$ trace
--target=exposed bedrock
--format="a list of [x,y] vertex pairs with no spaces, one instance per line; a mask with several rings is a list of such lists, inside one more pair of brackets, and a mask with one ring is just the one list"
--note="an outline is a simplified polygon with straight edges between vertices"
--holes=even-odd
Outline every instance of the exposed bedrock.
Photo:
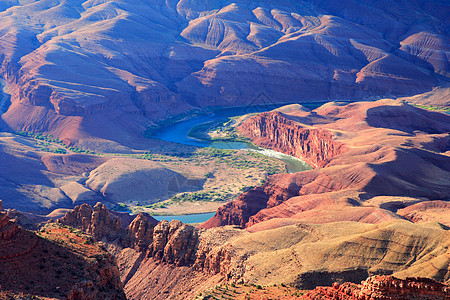
[[[273,285],[283,283],[290,283],[302,288],[312,288],[318,285],[328,285],[336,281],[341,283],[349,281],[358,283],[369,275],[378,274],[395,274],[402,277],[408,276],[426,276],[444,282],[449,280],[447,251],[448,245],[448,230],[435,223],[420,225],[403,220],[395,220],[374,225],[355,222],[340,222],[325,224],[307,225],[291,219],[273,219],[267,222],[287,221],[279,228],[268,227],[264,230],[247,231],[228,226],[204,230],[176,221],[156,223],[152,218],[144,214],[139,214],[130,223],[123,223],[122,231],[100,230],[104,235],[96,234],[96,239],[105,242],[109,250],[116,258],[128,299],[186,299],[221,282],[244,282]],[[65,217],[58,222],[82,228],[79,220],[82,214],[78,213],[76,218]],[[99,206],[91,211],[91,219],[85,216],[80,219],[91,220],[86,229],[101,228],[93,225],[99,223],[92,216],[95,210],[104,209]],[[116,218],[110,213],[112,219]]]
[[352,283],[346,282],[342,284],[337,283],[333,283],[332,287],[319,287],[309,292],[301,298],[305,300],[312,299],[322,299],[326,300],[331,299],[351,300],[392,299],[427,299],[434,300],[450,298],[450,286],[425,278],[420,278],[410,277],[405,279],[401,279],[390,276],[373,276],[356,285]]
[[72,210],[67,212],[64,217],[58,219],[58,222],[67,225],[80,229],[92,235],[97,239],[100,240],[105,237],[108,238],[115,237],[120,234],[123,229],[120,219],[110,214],[109,210],[102,203],[97,203],[93,208],[87,204],[82,204],[81,206],[77,206]]
[[315,167],[323,167],[331,159],[335,156],[345,151],[345,146],[341,143],[337,141],[331,132],[325,129],[307,129],[302,127],[289,119],[282,113],[277,111],[259,114],[252,118],[252,122],[245,122],[238,127],[238,131],[245,136],[251,138],[253,142],[263,147],[273,149],[300,158]]
[[57,222],[80,229],[89,234],[99,241],[103,240],[108,242],[112,242],[123,248],[130,248],[144,254],[148,258],[153,258],[158,261],[165,262],[178,266],[193,266],[200,269],[205,269],[214,274],[224,271],[221,266],[226,263],[226,251],[215,249],[211,252],[212,248],[206,244],[202,243],[199,237],[203,230],[180,222],[176,220],[170,222],[166,221],[157,222],[155,219],[148,215],[143,213],[138,214],[129,224],[122,224],[121,219],[112,213],[102,203],[97,203],[93,208],[86,204],[77,206],[63,217],[57,220]]

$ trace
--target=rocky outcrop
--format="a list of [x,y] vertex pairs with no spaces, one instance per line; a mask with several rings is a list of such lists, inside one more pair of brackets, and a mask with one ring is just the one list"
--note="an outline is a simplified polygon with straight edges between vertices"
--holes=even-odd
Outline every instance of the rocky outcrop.
[[228,261],[226,250],[208,246],[208,243],[202,243],[200,239],[201,230],[190,225],[184,224],[176,220],[170,222],[166,221],[162,221],[158,222],[149,215],[142,213],[138,214],[126,228],[123,227],[118,217],[112,215],[105,205],[98,203],[92,208],[86,204],[81,205],[66,213],[64,217],[57,220],[58,223],[78,228],[91,235],[98,241],[103,240],[117,245],[123,248],[131,248],[143,254],[148,258],[178,266],[195,266],[196,269],[203,270],[210,273],[215,274],[222,272],[227,272],[224,262]]
[[31,252],[37,243],[37,239],[35,235],[19,227],[17,223],[10,220],[8,214],[0,211],[0,259],[6,260],[7,259],[11,259],[23,256]]
[[170,222],[164,221],[159,222],[155,227],[153,233],[153,242],[149,248],[148,252],[148,256],[180,266],[185,265],[192,265],[195,261],[195,253],[197,249],[198,239],[198,230],[192,226],[180,223],[182,222],[175,220]]
[[147,215],[143,213],[139,213],[133,220],[129,225],[127,229],[126,236],[122,239],[121,244],[124,247],[128,247],[133,248],[139,252],[145,251],[149,245],[153,242],[153,238],[154,228],[157,223],[156,220]]
[[[403,276],[427,276],[447,282],[446,265],[446,250],[448,246],[448,231],[437,224],[435,226],[414,224],[404,220],[397,220],[376,225],[351,222],[341,222],[318,225],[311,225],[299,223],[293,219],[288,219],[294,222],[277,229],[256,230],[253,233],[228,226],[205,230],[188,225],[175,220],[170,222],[162,221],[156,224],[146,214],[138,214],[134,220],[115,237],[103,238],[108,248],[117,260],[127,295],[132,299],[186,299],[221,282],[250,283],[270,285],[284,283],[304,288],[313,288],[320,284],[330,284],[338,280],[341,284],[346,281],[359,282],[371,274],[391,274]],[[433,259],[429,259],[429,253],[433,253]]]
[[336,141],[335,137],[330,131],[323,129],[307,129],[288,119],[286,115],[277,111],[273,111],[259,114],[242,123],[237,129],[243,135],[250,138],[254,143],[265,148],[269,148],[304,160],[315,167],[323,167],[334,157],[345,151],[345,146],[340,142]]
[[251,217],[263,209],[276,206],[290,198],[298,195],[302,182],[296,179],[300,176],[293,176],[285,174],[277,174],[269,177],[264,185],[260,187],[256,187],[249,191],[243,194],[241,194],[237,200],[228,203],[218,209],[215,216],[201,225],[202,228],[208,228],[227,225],[237,225],[243,228],[245,228]]
[[7,214],[3,213],[0,213],[0,240],[5,241],[9,240],[14,237],[19,230],[18,226],[15,222],[11,222]]
[[314,299],[357,300],[370,300],[381,299],[379,300],[423,299],[438,300],[450,298],[450,287],[446,285],[427,278],[413,278],[399,279],[392,276],[373,276],[357,285],[348,282],[342,284],[334,283],[332,287],[318,287],[305,295],[300,299],[310,300]]
[[66,215],[58,220],[59,223],[77,228],[79,228],[89,234],[93,235],[96,239],[101,240],[102,238],[106,238],[110,239],[119,236],[123,230],[121,222],[119,218],[111,215],[105,205],[99,202],[93,208],[87,204],[83,204],[66,213]]

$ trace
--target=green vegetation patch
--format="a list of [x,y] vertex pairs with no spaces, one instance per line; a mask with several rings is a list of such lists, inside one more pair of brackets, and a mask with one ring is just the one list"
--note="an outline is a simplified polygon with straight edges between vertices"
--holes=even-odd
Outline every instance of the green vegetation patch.
[[412,105],[419,108],[428,110],[433,111],[437,111],[450,112],[450,107],[435,106],[429,105],[425,105],[413,104],[412,102],[411,106]]
[[[46,135],[41,133],[37,133],[25,131],[18,131],[13,133],[25,137],[33,138],[38,141],[39,150],[47,152],[51,152],[59,154],[66,154],[68,149],[69,150],[76,153],[95,154],[93,151],[86,150],[76,147],[68,147],[63,141],[58,138],[53,137],[51,134]],[[61,146],[55,149],[51,149],[52,144],[57,144]]]

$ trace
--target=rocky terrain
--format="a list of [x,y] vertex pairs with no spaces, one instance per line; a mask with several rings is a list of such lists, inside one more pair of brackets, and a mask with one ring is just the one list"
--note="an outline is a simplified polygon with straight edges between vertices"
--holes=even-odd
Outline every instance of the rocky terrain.
[[311,225],[295,222],[279,228],[251,232],[228,226],[205,230],[175,221],[162,221],[158,223],[146,214],[139,214],[130,222],[111,214],[104,205],[98,204],[92,209],[87,205],[83,205],[68,213],[58,223],[75,227],[91,234],[97,240],[102,240],[109,251],[117,260],[126,296],[131,299],[181,299],[192,298],[205,291],[223,283],[263,285],[268,286],[287,284],[298,289],[312,289],[319,285],[330,285],[336,281],[342,283],[349,281],[358,283],[373,274],[393,274],[401,278],[412,276],[428,277],[443,282],[449,282],[449,231],[437,223],[415,224],[401,219],[374,225],[355,222],[341,222],[318,225]]
[[[310,299],[450,299],[450,114],[450,83],[449,3],[439,0],[360,1],[178,0],[1,0],[0,9],[0,200],[0,299],[209,299],[213,297],[233,299],[263,298]],[[286,175],[285,164],[247,149],[233,150],[198,148],[155,139],[155,134],[166,125],[195,114],[211,112],[213,107],[248,106],[246,115],[232,120],[231,129],[238,139],[297,157],[311,165],[311,170]],[[143,211],[164,212],[170,204],[186,214],[183,201],[191,203],[191,211],[200,212],[205,198],[209,201],[208,211],[219,207],[214,217],[198,226],[172,221],[158,221]],[[291,104],[263,113],[251,113],[252,105]],[[315,101],[331,101],[311,111],[300,104]],[[134,216],[124,212],[130,209],[140,213]]]
[[450,298],[450,288],[446,285],[424,278],[407,278],[403,280],[390,276],[375,276],[368,279],[357,285],[349,283],[340,284],[335,283],[332,288],[327,288],[319,287],[303,296],[302,299],[339,299],[343,300],[348,299],[393,299],[431,299],[446,299]]
[[[117,282],[119,274],[127,299],[182,299],[193,298],[211,289],[227,293],[222,289],[217,290],[216,285],[227,284],[255,287],[261,285],[265,287],[289,285],[289,289],[277,290],[264,288],[261,293],[300,295],[299,289],[312,289],[319,285],[329,286],[335,282],[342,284],[342,289],[334,284],[334,289],[346,291],[347,281],[357,283],[374,274],[392,274],[399,278],[415,276],[432,278],[441,282],[449,282],[449,232],[447,227],[435,222],[416,224],[406,220],[394,220],[377,224],[345,221],[321,224],[305,224],[291,218],[269,220],[276,225],[252,231],[258,224],[246,230],[230,226],[208,229],[197,228],[177,221],[164,221],[158,222],[148,215],[142,213],[132,218],[129,214],[112,212],[99,202],[94,207],[84,204],[68,212],[54,223],[48,223],[36,234],[18,227],[16,223],[9,221],[9,216],[18,215],[10,210],[2,214],[1,235],[6,247],[1,247],[0,263],[5,264],[5,271],[15,258],[27,259],[35,270],[47,269],[47,264],[54,263],[48,276],[56,272],[56,284],[60,284],[58,280],[70,280],[71,284],[62,282],[67,290],[55,292],[40,292],[27,287],[26,282],[36,282],[34,273],[21,277],[21,283],[1,283],[3,293],[26,295],[50,295],[57,298],[69,291],[74,299],[84,294],[93,299],[104,297],[97,294],[87,294],[85,288],[94,286],[95,291],[104,284],[94,280],[92,284],[76,285],[76,289],[70,288],[78,276],[90,276],[96,269],[89,273],[78,274],[79,271],[72,270],[70,263],[84,263],[83,259],[95,258],[100,263],[96,268],[107,268],[99,273],[116,282],[115,290],[120,291],[121,287]],[[321,288],[307,295],[326,295],[330,293],[326,288]],[[39,254],[41,250],[48,254],[43,260]],[[442,288],[436,292],[444,291],[445,285],[431,284]],[[118,270],[112,270],[111,263],[117,264]],[[99,251],[105,260],[99,261]],[[20,272],[21,268],[14,268],[15,272]],[[34,267],[34,258],[39,265]],[[372,288],[365,286],[365,290]]]
[[34,299],[38,297],[55,299],[126,299],[119,276],[119,271],[112,256],[97,245],[86,242],[92,238],[79,233],[74,233],[65,228],[50,225],[36,233],[23,229],[10,219],[7,213],[0,209],[0,299]]
[[[3,295],[34,295],[54,297],[83,295],[100,299],[109,283],[121,298],[122,288],[128,299],[182,299],[199,297],[216,289],[217,285],[265,286],[254,295],[274,292],[297,297],[301,291],[334,284],[334,288],[320,288],[306,295],[312,298],[332,294],[374,292],[370,278],[368,287],[352,287],[372,275],[392,275],[409,283],[407,277],[424,277],[448,284],[450,279],[449,264],[448,182],[449,116],[443,113],[426,111],[395,100],[381,100],[374,102],[361,102],[349,104],[329,103],[313,111],[308,111],[299,105],[291,105],[243,119],[237,129],[258,144],[300,157],[315,166],[313,170],[291,174],[270,175],[265,184],[241,195],[239,199],[220,208],[214,217],[199,228],[176,221],[157,221],[143,212],[136,216],[110,211],[105,204],[79,205],[72,210],[61,210],[44,217],[12,210],[2,213],[1,231],[4,247],[0,247],[2,270],[13,269],[22,280],[1,283]],[[75,198],[78,187],[97,189],[97,197],[114,189],[108,186],[117,179],[111,172],[119,167],[127,179],[136,165],[150,182],[156,178],[175,178],[179,184],[183,178],[150,162],[141,163],[135,158],[115,158],[76,154],[37,156],[11,146],[21,138],[6,134],[5,155],[12,153],[18,163],[34,164],[42,176],[73,175],[72,182],[61,187],[67,197]],[[26,276],[21,275],[21,268],[11,267],[19,261],[28,261],[34,270]],[[19,228],[18,224],[39,229],[48,218],[58,219],[47,224],[36,233]],[[34,280],[41,267],[48,271],[45,277]],[[86,271],[76,271],[70,263],[81,264]],[[54,275],[56,284],[40,288]],[[281,290],[270,288],[282,284],[290,288]],[[89,278],[88,284],[78,282],[81,278]],[[50,253],[44,262],[40,253]],[[400,286],[396,278],[390,286]],[[124,164],[110,164],[119,159]],[[129,189],[125,183],[119,190]],[[94,273],[105,277],[94,277]]]
[[12,104],[1,118],[1,126],[8,129],[47,133],[59,137],[68,145],[77,145],[90,149],[102,148],[111,151],[124,148],[120,145],[142,148],[148,146],[140,138],[146,129],[162,119],[207,106],[222,106],[339,99],[356,99],[385,96],[411,96],[447,84],[449,72],[448,4],[444,1],[351,1],[249,1],[245,0],[200,2],[188,0],[172,1],[104,1],[4,0],[0,6],[0,73],[8,86]]
[[390,100],[381,100],[374,102],[362,102],[345,105],[336,103],[329,103],[311,112],[296,105],[257,115],[244,121],[238,128],[242,134],[251,138],[256,144],[296,156],[316,166],[314,170],[291,174],[283,174],[270,176],[265,184],[241,195],[239,199],[220,208],[214,217],[201,226],[205,228],[227,225],[235,225],[255,231],[284,225],[287,218],[309,223],[322,223],[338,221],[355,221],[369,223],[378,223],[393,219],[406,218],[417,222],[433,220],[433,216],[445,225],[450,226],[446,217],[449,213],[448,204],[450,187],[449,144],[450,117],[446,114],[422,110],[401,102]]

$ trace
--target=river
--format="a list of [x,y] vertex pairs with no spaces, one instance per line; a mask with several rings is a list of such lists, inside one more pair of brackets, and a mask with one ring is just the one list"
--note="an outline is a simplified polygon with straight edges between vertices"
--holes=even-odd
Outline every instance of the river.
[[198,223],[202,223],[214,216],[215,212],[210,212],[212,213],[191,214],[185,215],[166,215],[168,216],[161,215],[153,216],[155,219],[159,221],[164,220],[170,221],[174,220],[178,220],[182,222],[187,224]]
[[[287,155],[283,153],[258,147],[250,143],[242,142],[218,141],[213,141],[197,139],[189,136],[189,132],[195,127],[202,124],[218,121],[225,121],[232,117],[239,116],[250,113],[268,111],[287,104],[280,104],[278,105],[270,105],[247,107],[238,107],[217,109],[207,115],[202,115],[176,122],[163,128],[156,133],[154,137],[165,141],[200,147],[209,147],[219,149],[234,149],[236,150],[245,149],[259,153],[266,156],[276,158],[284,162],[289,173],[299,172],[311,169],[309,165],[303,161],[295,157]],[[200,214],[183,215],[165,216],[153,216],[158,220],[166,220],[170,221],[175,219],[187,223],[202,223],[212,217],[215,213],[204,213]],[[319,107],[326,102],[312,103],[301,104],[305,107],[312,109]]]
[[[234,150],[245,149],[262,154],[266,156],[276,158],[284,162],[289,173],[299,172],[311,169],[309,165],[298,158],[275,151],[258,147],[250,143],[242,142],[220,141],[213,141],[197,139],[189,136],[189,132],[195,127],[202,124],[218,121],[225,121],[232,117],[240,116],[249,113],[269,111],[287,104],[279,104],[277,105],[264,105],[248,107],[236,107],[215,109],[211,114],[198,116],[184,120],[176,122],[159,130],[154,136],[165,141],[200,147],[209,147],[219,149],[236,149]],[[313,109],[318,107],[326,102],[310,103],[301,104],[306,108]]]

